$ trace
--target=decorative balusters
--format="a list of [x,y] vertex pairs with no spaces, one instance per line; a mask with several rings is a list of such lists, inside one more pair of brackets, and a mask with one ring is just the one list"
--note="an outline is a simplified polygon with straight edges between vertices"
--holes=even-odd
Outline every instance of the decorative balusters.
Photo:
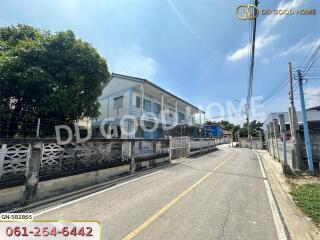
[[11,178],[21,177],[25,177],[26,171],[28,166],[28,162],[30,158],[31,154],[30,149],[30,144],[11,144],[13,145],[2,144],[1,148],[0,159],[0,178],[4,179]]

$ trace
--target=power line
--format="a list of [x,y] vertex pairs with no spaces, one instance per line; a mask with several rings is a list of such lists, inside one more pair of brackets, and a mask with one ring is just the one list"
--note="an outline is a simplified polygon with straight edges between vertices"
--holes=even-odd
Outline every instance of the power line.
[[305,61],[311,53],[312,51],[312,50],[316,44],[319,39],[319,35],[320,37],[319,33],[317,36],[316,34],[316,38],[313,43],[311,47],[306,55],[301,62],[300,65],[301,66],[306,65],[304,63]]
[[267,102],[271,99],[272,99],[272,97],[279,93],[284,87],[288,85],[288,83],[289,83],[287,79],[283,79],[286,77],[285,73],[280,79],[280,83],[276,85],[264,99],[261,103],[262,104],[263,104]]
[[302,73],[304,75],[306,75],[312,67],[317,60],[319,59],[320,43],[319,44],[317,47],[317,43],[319,39],[320,38],[317,38],[314,43],[312,47],[311,46],[311,51],[315,45],[316,47],[316,49],[315,50],[307,62]]
[[[303,74],[308,76],[308,80],[312,76],[311,80],[315,78],[313,77],[318,77],[318,72],[320,77],[320,66],[316,66],[313,64],[317,61],[312,61],[312,59],[315,59],[315,52],[310,58],[305,66],[301,67],[310,54],[311,54],[314,47],[319,39],[320,38],[316,38],[316,39],[306,55],[301,62],[300,67],[295,67],[292,69],[296,70],[300,69],[305,72],[305,74]],[[286,75],[285,73],[280,79],[279,82],[271,92],[267,95],[266,96],[262,102],[262,104],[266,103],[276,95],[288,84],[288,80],[283,80]],[[296,82],[294,87],[294,91],[296,91],[298,86],[298,83]],[[308,67],[309,69],[307,72],[305,71]],[[311,69],[311,67],[313,68],[315,69]]]

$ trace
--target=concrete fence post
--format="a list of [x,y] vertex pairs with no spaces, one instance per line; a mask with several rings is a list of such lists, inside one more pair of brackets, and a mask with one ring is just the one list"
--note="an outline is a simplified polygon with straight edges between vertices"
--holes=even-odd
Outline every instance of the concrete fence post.
[[289,109],[290,126],[291,136],[292,148],[291,152],[292,156],[292,166],[293,168],[302,169],[303,166],[302,161],[301,150],[301,146],[302,140],[300,139],[299,128],[296,111],[294,106],[291,108],[290,106]]
[[135,170],[135,151],[134,153],[135,142],[133,139],[131,142],[131,154],[130,169],[130,174],[134,174]]
[[277,155],[279,163],[281,161],[280,156],[279,146],[278,141],[279,132],[278,119],[273,119],[273,124],[275,139],[276,143]]
[[190,157],[191,149],[191,141],[189,136],[187,139],[187,144],[188,142],[187,147],[187,153],[188,157]]
[[271,157],[272,154],[271,153],[271,147],[270,132],[270,125],[269,124],[265,125],[267,126],[267,135],[266,135],[268,146],[267,144],[267,149]]
[[262,131],[263,130],[259,131],[259,136],[260,146],[260,150],[263,150],[263,142]]
[[153,141],[153,152],[154,158],[149,161],[151,168],[154,164],[154,159],[157,154],[157,141],[155,141],[157,140]]
[[274,159],[276,158],[275,149],[275,145],[273,137],[274,139],[274,131],[273,122],[271,122],[269,123],[270,127],[270,133],[272,148],[272,155]]
[[0,152],[0,179],[3,173],[3,169],[5,156],[5,152],[7,147],[7,144],[2,144]]
[[280,130],[282,138],[283,144],[283,153],[284,163],[287,164],[288,164],[287,159],[287,155],[286,138],[286,127],[285,123],[284,114],[280,114],[279,116],[280,126]]
[[172,157],[172,138],[170,135],[169,140],[169,162],[171,165]]
[[28,163],[27,168],[26,175],[25,190],[23,196],[22,205],[26,205],[32,202],[35,196],[37,187],[39,180],[39,175],[43,150],[43,143],[41,142],[33,142],[31,146],[31,156]]

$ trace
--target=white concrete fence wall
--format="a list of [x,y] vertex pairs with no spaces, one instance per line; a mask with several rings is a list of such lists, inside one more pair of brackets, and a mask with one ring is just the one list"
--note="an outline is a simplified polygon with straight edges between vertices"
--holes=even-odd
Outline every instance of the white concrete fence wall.
[[174,137],[176,138],[171,138],[170,142],[171,156],[172,159],[180,157],[188,157],[195,154],[199,154],[215,150],[216,149],[216,145],[220,144],[225,143],[225,141],[221,139],[191,139],[188,137]]
[[[266,142],[267,144],[267,149],[270,154],[273,158],[278,160],[280,162],[284,163],[284,144],[282,140],[277,138],[278,139],[272,138],[268,138]],[[293,168],[293,145],[291,140],[287,140],[286,143],[286,156],[288,165],[292,168]]]
[[247,137],[240,137],[239,140],[239,147],[250,148],[250,147],[254,149],[263,149],[263,143],[261,138],[257,137],[252,137],[249,141]]
[[[95,140],[80,144],[72,143],[69,145],[59,145],[52,139],[34,139],[30,140],[0,139],[1,148],[0,155],[0,209],[24,205],[47,198],[104,182],[113,177],[125,174],[132,174],[137,170],[141,168],[148,167],[165,162],[171,162],[172,158],[187,157],[199,153],[203,153],[215,150],[217,145],[223,143],[223,141],[214,139],[191,139],[187,137],[176,138],[151,140],[135,139],[123,139]],[[16,184],[9,186],[8,181]],[[111,165],[114,160],[117,164]]]

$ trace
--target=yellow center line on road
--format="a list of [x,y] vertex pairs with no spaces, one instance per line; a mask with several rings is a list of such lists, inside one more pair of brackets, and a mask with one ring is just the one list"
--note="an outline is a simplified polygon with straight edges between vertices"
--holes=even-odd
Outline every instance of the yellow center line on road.
[[185,196],[189,193],[203,181],[210,176],[210,175],[224,164],[233,157],[234,153],[229,156],[229,157],[219,164],[213,169],[203,177],[196,182],[184,191],[177,196],[167,204],[148,219],[142,224],[136,228],[131,232],[122,239],[124,240],[131,240],[148,226],[156,220],[169,209],[178,202]]

